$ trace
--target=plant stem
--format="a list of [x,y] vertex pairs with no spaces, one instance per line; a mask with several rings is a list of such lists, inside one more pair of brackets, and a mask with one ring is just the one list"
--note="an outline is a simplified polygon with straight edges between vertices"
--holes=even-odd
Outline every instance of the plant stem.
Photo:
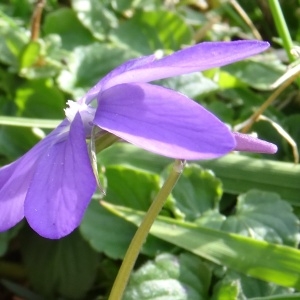
[[40,28],[41,18],[43,9],[46,3],[46,1],[44,0],[38,0],[35,7],[32,17],[31,28],[31,41],[35,41],[39,38]]
[[111,293],[108,300],[121,300],[128,282],[130,275],[135,263],[141,248],[149,232],[151,227],[162,208],[167,198],[173,189],[179,178],[184,168],[185,161],[181,160],[176,160],[169,175],[164,184],[158,193],[155,199],[151,205],[143,220],[141,224],[138,228],[128,248],[121,266],[112,288]]
[[284,47],[290,62],[296,61],[295,60],[295,59],[291,52],[291,51],[293,47],[293,43],[284,17],[281,8],[280,4],[278,0],[269,0],[269,3],[270,7],[275,23],[277,30],[279,35],[282,40],[283,44]]
[[100,137],[100,138],[95,140],[95,148],[97,153],[98,153],[107,148],[119,140],[120,140],[120,138],[108,132],[107,132]]

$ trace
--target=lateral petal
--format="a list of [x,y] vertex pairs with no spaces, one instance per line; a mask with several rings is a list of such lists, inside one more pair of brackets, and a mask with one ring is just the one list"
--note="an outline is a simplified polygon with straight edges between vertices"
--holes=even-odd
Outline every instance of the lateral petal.
[[225,125],[212,114],[195,102],[183,95],[171,90],[158,86],[142,83],[144,84],[121,84],[113,87],[103,92],[98,98],[99,104],[95,117],[94,123],[100,127],[133,144],[150,151],[156,153],[172,158],[189,159],[209,159],[221,156],[232,150],[235,146],[235,141],[231,133]]
[[55,239],[65,236],[74,230],[80,223],[86,209],[96,188],[96,181],[92,169],[86,145],[84,129],[80,115],[77,114],[71,124],[69,133],[66,139],[62,142],[53,144],[41,157],[37,166],[30,185],[25,202],[25,215],[30,226],[43,237]]

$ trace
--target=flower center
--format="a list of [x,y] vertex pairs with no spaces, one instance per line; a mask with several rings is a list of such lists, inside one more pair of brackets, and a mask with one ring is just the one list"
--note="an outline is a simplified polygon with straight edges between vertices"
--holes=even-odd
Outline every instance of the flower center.
[[93,124],[93,120],[95,116],[96,110],[97,109],[90,106],[89,106],[84,103],[80,104],[71,100],[68,100],[67,103],[68,107],[64,110],[67,118],[71,123],[74,119],[76,114],[79,113],[81,117],[87,135],[90,135]]

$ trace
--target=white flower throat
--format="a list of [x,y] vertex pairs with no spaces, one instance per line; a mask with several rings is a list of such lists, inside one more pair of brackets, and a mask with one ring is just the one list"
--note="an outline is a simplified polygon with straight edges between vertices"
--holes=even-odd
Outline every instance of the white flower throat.
[[96,110],[97,109],[93,107],[84,103],[80,104],[77,102],[68,99],[67,103],[68,107],[64,110],[67,118],[71,123],[73,121],[77,113],[79,113],[81,117],[85,129],[91,129],[93,125],[93,121],[95,116]]

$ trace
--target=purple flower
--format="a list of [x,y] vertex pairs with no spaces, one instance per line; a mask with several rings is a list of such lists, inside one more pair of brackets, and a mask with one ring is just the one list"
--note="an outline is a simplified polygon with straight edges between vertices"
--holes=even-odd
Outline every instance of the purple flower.
[[269,47],[268,42],[250,41],[237,41],[235,42],[223,42],[203,43],[190,47],[158,60],[154,55],[128,61],[112,71],[95,85],[86,95],[77,102],[68,101],[69,106],[66,110],[66,119],[44,139],[18,160],[0,169],[0,231],[9,229],[25,217],[32,228],[42,236],[49,238],[60,238],[70,233],[79,225],[92,196],[96,189],[96,181],[91,165],[85,139],[90,137],[93,126],[97,126],[137,146],[164,156],[189,160],[210,159],[224,155],[233,150],[272,153],[276,152],[276,146],[272,144],[240,134],[233,133],[217,118],[198,104],[180,93],[158,86],[152,85],[147,82],[225,65],[245,58],[263,51]]

